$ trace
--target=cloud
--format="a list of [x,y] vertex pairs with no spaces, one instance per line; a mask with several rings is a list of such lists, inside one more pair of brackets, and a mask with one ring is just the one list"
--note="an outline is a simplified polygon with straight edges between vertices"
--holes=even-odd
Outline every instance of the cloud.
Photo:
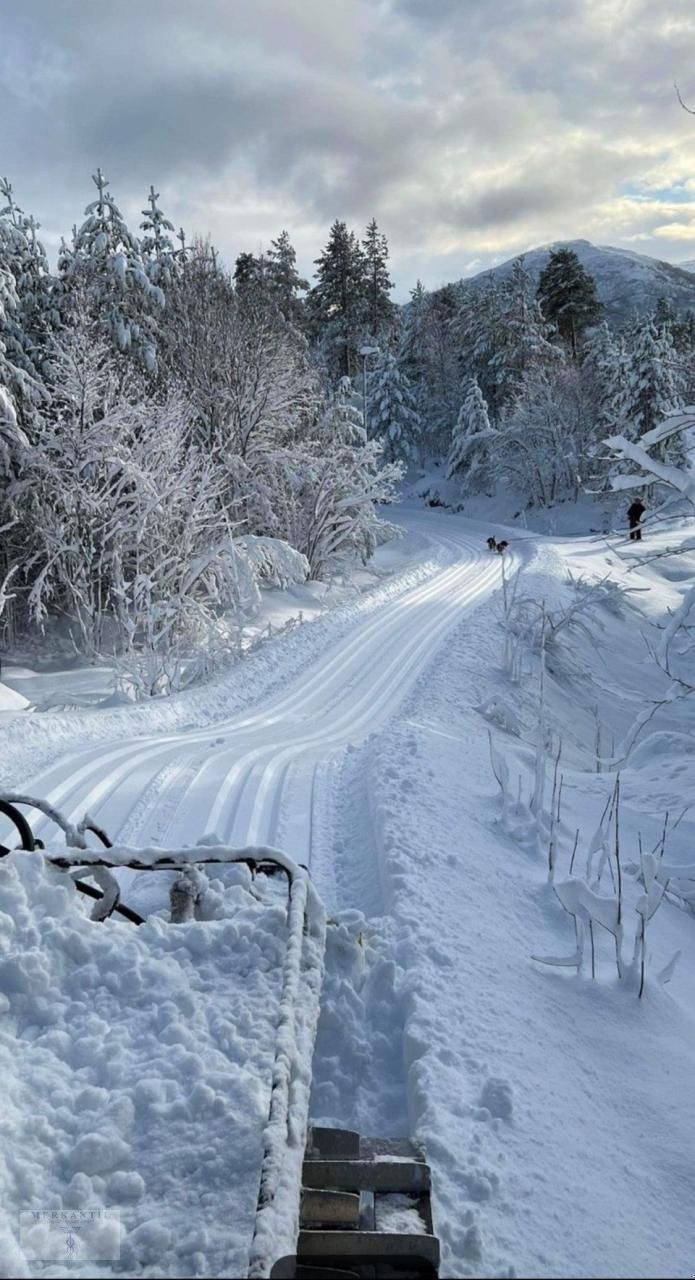
[[259,0],[231,5],[225,0],[120,0],[117,5],[85,4],[83,0],[36,0],[4,9],[0,71],[5,126],[2,164],[23,203],[38,215],[50,245],[82,215],[95,165],[104,167],[124,211],[135,224],[152,180],[170,217],[190,231],[210,232],[229,261],[243,248],[257,249],[286,225],[297,245],[303,270],[309,272],[334,217],[343,217],[360,229],[374,213],[389,236],[399,295],[405,297],[416,272],[430,286],[544,241],[582,236],[679,257],[690,234],[689,201],[695,206],[695,122],[675,102],[673,80],[695,101],[695,13],[690,0],[505,0],[306,0]]

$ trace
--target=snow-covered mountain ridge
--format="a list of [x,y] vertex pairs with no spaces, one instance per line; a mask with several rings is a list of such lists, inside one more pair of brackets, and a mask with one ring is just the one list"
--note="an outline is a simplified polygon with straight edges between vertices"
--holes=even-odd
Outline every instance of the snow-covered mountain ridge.
[[[575,252],[584,267],[596,280],[598,295],[605,308],[607,321],[614,324],[623,324],[635,310],[642,313],[653,309],[660,298],[667,298],[679,313],[695,308],[695,270],[688,269],[686,264],[677,265],[628,250],[609,246],[597,246],[584,239],[557,242],[533,249],[524,254],[524,263],[535,283],[547,263],[551,249],[568,248]],[[483,286],[492,278],[500,282],[510,274],[514,259],[510,259],[495,267],[463,280],[464,285]]]

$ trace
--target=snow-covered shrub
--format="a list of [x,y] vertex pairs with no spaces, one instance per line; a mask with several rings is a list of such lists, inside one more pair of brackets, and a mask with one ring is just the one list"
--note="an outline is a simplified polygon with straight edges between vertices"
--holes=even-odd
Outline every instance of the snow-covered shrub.
[[240,556],[249,564],[256,580],[260,585],[282,589],[303,583],[310,575],[310,566],[306,557],[282,539],[252,535],[235,539],[235,547]]

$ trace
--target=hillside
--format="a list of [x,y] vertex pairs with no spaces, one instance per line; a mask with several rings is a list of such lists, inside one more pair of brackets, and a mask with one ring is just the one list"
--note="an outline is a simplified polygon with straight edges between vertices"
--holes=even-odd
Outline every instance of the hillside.
[[[622,324],[635,309],[641,313],[653,309],[661,296],[668,298],[676,310],[681,313],[695,308],[695,276],[684,264],[676,265],[627,250],[608,246],[597,246],[584,239],[558,242],[529,251],[524,256],[525,266],[536,282],[548,260],[551,248],[567,247],[573,249],[584,267],[596,280],[598,294],[606,309],[606,317],[611,324]],[[514,259],[510,259],[489,271],[482,272],[462,282],[474,286],[484,285],[491,275],[498,280],[503,279],[510,273]]]

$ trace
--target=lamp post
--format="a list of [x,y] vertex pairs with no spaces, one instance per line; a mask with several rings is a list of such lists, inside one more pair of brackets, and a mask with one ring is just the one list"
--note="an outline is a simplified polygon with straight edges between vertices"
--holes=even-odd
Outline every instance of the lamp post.
[[368,428],[367,391],[367,365],[369,355],[379,355],[379,350],[378,346],[363,346],[360,350],[360,354],[363,358],[363,418],[365,434]]

